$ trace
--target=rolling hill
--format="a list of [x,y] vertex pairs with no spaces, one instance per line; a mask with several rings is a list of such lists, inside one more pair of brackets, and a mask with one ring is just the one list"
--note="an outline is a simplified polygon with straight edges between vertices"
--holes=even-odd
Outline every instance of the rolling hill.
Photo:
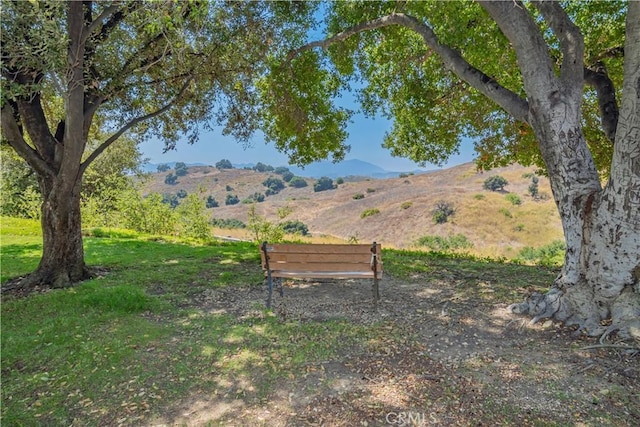
[[[363,242],[378,241],[387,247],[406,248],[413,247],[417,239],[424,236],[438,236],[443,237],[462,235],[474,245],[470,252],[483,256],[512,258],[525,246],[540,247],[562,238],[562,226],[551,195],[548,178],[539,177],[540,198],[536,201],[527,193],[534,169],[515,165],[480,173],[471,162],[459,166],[424,174],[382,179],[363,179],[345,182],[332,190],[313,192],[314,178],[305,178],[309,184],[306,188],[286,188],[256,205],[257,213],[272,221],[279,222],[278,209],[285,208],[291,212],[285,219],[303,221],[314,236],[331,236],[341,239]],[[242,169],[229,169],[219,170],[210,166],[189,167],[187,175],[180,177],[175,185],[165,185],[164,179],[168,172],[152,174],[142,191],[175,194],[180,190],[214,197],[221,206],[208,210],[212,218],[229,219],[233,218],[247,222],[249,205],[241,203],[225,207],[226,194],[233,194],[242,200],[255,193],[265,193],[266,187],[262,184],[269,176],[280,177],[272,173],[264,173]],[[434,208],[438,202],[446,202],[456,210],[445,224],[435,224],[432,218]],[[504,191],[494,192],[483,190],[483,182],[492,175],[500,175],[509,182]],[[508,199],[516,196],[522,202],[517,206]],[[362,213],[368,210],[376,213],[363,218]]]

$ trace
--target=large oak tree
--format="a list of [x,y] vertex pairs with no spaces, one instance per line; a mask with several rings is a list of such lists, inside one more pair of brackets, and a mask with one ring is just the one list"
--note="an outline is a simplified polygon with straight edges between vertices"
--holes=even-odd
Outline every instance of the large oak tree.
[[512,306],[515,312],[530,314],[536,320],[549,317],[577,326],[591,336],[618,330],[621,337],[640,334],[640,2],[481,1],[477,2],[357,2],[331,2],[326,11],[327,38],[294,47],[287,56],[273,62],[272,73],[262,88],[272,118],[267,122],[266,135],[300,162],[329,154],[340,159],[345,149],[342,142],[350,112],[337,103],[337,95],[355,81],[365,113],[381,113],[394,120],[393,129],[385,136],[385,144],[393,153],[420,161],[440,162],[457,149],[461,135],[476,137],[479,166],[486,167],[513,161],[543,166],[548,174],[564,230],[567,249],[563,269],[546,295],[532,295],[526,302]]
[[[263,71],[267,52],[278,47],[280,41],[304,33],[304,22],[298,22],[294,30],[284,21],[305,5],[267,2],[149,1],[8,1],[2,3],[2,99],[2,137],[35,171],[43,200],[42,206],[43,254],[37,270],[22,281],[21,286],[64,287],[90,276],[91,272],[84,260],[80,212],[80,193],[83,176],[91,164],[126,132],[134,139],[156,135],[165,141],[169,150],[183,134],[195,141],[200,125],[223,126],[225,132],[245,142],[258,126],[259,119],[254,81]],[[89,134],[98,123],[105,138],[97,144],[88,144]]]

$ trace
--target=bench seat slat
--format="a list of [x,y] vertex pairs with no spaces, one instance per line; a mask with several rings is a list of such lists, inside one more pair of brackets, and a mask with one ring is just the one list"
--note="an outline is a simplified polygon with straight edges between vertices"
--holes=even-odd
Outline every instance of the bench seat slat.
[[358,264],[366,264],[371,262],[371,253],[353,254],[322,254],[300,253],[277,253],[269,253],[269,263],[274,265],[281,262],[294,263],[315,263],[319,262],[324,263],[351,264],[353,263]]
[[[371,245],[361,244],[281,244],[267,244],[267,251],[270,255],[277,253],[300,253],[323,254],[339,254],[344,253],[348,254],[359,253],[366,253],[370,254]],[[377,243],[377,252],[380,253],[381,245]]]
[[[359,272],[355,271],[351,272],[342,271],[338,272],[334,271],[305,271],[307,272],[296,271],[276,270],[271,273],[272,277],[281,278],[315,278],[319,279],[328,278],[334,278],[338,279],[343,278],[373,278],[373,271],[365,272]],[[379,280],[382,275],[381,271],[378,276]]]

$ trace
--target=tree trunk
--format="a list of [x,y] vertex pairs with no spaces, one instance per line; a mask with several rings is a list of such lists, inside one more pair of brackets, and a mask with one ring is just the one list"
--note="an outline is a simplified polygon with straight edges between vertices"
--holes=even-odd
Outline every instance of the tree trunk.
[[548,169],[553,193],[563,226],[567,249],[563,269],[547,294],[533,294],[523,303],[512,305],[513,312],[533,315],[532,324],[543,318],[552,318],[570,325],[579,325],[579,330],[593,336],[606,334],[618,329],[621,338],[640,337],[640,223],[637,216],[640,211],[640,170],[637,151],[638,141],[629,135],[619,135],[612,167],[612,175],[605,189],[601,189],[599,177],[581,131],[579,111],[572,111],[571,103],[553,99],[544,105],[532,99],[532,125],[539,139],[542,153]]
[[60,288],[71,286],[72,284],[90,277],[89,271],[86,266],[84,260],[83,240],[81,230],[80,197],[80,179],[70,183],[64,183],[58,178],[52,182],[42,179],[40,181],[40,187],[43,195],[42,216],[41,222],[43,234],[43,253],[38,268],[26,279],[22,285],[28,287],[41,286]]

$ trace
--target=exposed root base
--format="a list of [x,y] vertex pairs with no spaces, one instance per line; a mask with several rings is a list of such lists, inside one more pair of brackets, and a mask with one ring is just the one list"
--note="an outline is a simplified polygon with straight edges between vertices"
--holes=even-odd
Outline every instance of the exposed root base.
[[24,297],[36,293],[44,293],[56,289],[72,287],[83,281],[93,278],[106,275],[107,269],[100,267],[84,267],[81,280],[72,281],[68,279],[69,275],[58,275],[56,280],[46,280],[41,272],[37,271],[25,276],[17,277],[9,280],[3,284],[0,290],[1,296]]
[[629,288],[622,292],[615,300],[611,301],[606,310],[602,309],[603,304],[596,304],[587,292],[581,292],[585,288],[573,287],[567,293],[554,287],[547,294],[534,293],[526,298],[524,302],[513,304],[509,307],[510,311],[516,314],[532,316],[530,324],[534,324],[543,319],[552,319],[563,323],[567,326],[578,326],[576,334],[582,334],[593,337],[600,337],[600,343],[604,344],[606,339],[616,331],[617,338],[626,341],[633,341],[640,342],[640,295]]

